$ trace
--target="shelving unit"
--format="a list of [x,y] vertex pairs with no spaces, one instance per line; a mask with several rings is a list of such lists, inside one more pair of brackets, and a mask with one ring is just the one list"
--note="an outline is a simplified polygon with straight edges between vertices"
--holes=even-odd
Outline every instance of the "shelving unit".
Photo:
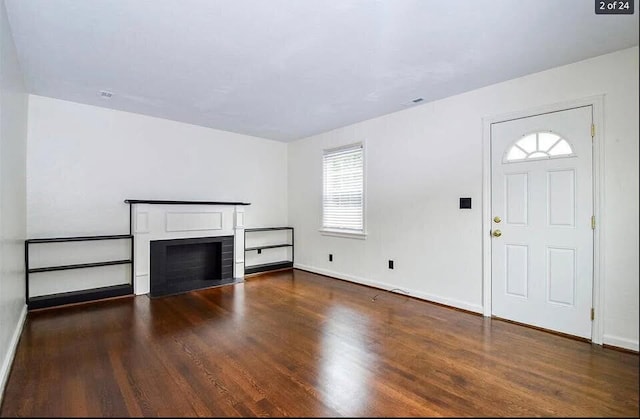
[[[248,252],[256,252],[259,256],[263,250],[280,249],[285,248],[290,249],[289,256],[286,260],[280,260],[257,263],[253,265],[245,265],[245,275],[249,275],[257,273],[282,269],[292,268],[294,260],[294,227],[265,227],[261,228],[249,228],[245,229],[244,241],[245,243],[245,262]],[[270,232],[275,232],[277,231],[288,231],[287,240],[274,242],[270,241],[268,236]],[[262,239],[266,243],[247,246],[247,238],[251,239],[252,233],[261,233]]]
[[[106,298],[133,294],[133,268],[130,284],[123,284],[94,288],[30,297],[29,290],[30,275],[56,271],[128,264],[133,265],[133,234],[118,235],[86,236],[76,237],[42,238],[25,240],[25,262],[26,278],[25,282],[26,292],[26,302],[29,309],[44,308],[80,302],[91,301]],[[114,260],[64,265],[30,268],[29,259],[29,253],[30,245],[35,244],[113,240],[124,240],[131,240],[131,253],[129,259]]]

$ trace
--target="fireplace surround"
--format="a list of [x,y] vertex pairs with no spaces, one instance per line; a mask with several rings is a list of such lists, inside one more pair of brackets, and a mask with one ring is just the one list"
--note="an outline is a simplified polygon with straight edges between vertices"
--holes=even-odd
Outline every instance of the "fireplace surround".
[[[130,205],[131,230],[133,235],[134,271],[133,285],[135,295],[148,294],[153,297],[178,293],[213,286],[239,282],[244,279],[244,208],[249,203],[237,202],[148,200],[128,199],[124,201]],[[164,257],[164,263],[152,256],[154,250]]]

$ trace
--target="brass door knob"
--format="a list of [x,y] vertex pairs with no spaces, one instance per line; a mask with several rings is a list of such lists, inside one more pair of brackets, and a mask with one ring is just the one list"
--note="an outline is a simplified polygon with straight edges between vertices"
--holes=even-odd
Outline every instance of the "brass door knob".
[[494,230],[492,233],[493,236],[496,237],[500,237],[502,234],[500,230]]
[[499,216],[495,216],[493,219],[494,222],[496,223],[500,223],[502,221],[500,217]]

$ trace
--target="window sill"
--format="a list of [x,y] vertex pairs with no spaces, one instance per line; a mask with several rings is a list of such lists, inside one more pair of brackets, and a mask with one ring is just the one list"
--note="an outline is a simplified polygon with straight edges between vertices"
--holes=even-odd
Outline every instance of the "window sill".
[[329,236],[355,239],[364,240],[366,239],[367,235],[365,232],[347,231],[328,229],[320,229],[319,231],[322,235]]

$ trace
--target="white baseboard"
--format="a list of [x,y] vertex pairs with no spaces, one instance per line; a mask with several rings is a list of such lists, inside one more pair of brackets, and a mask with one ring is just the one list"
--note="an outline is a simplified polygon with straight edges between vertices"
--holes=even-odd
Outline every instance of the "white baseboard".
[[0,406],[4,395],[5,386],[9,376],[19,340],[25,323],[27,312],[27,306],[24,305],[17,324],[16,325],[13,335],[9,344],[8,350],[2,362],[2,365],[0,371]]
[[631,350],[638,352],[639,350],[639,343],[637,340],[633,340],[605,334],[603,337],[603,344],[604,344],[621,348]]
[[[360,277],[348,275],[333,271],[295,263],[293,267],[303,270],[331,277],[369,286],[380,289],[389,290],[400,288],[395,285]],[[426,301],[433,302],[468,311],[481,314],[483,313],[483,309],[481,305],[472,304],[457,300],[430,294],[410,289],[402,288],[410,296],[418,298]]]
[[[295,263],[293,267],[303,270],[335,278],[344,280],[385,290],[391,290],[398,287],[391,284],[360,277],[345,274],[325,269],[318,268],[306,265]],[[457,308],[476,313],[483,314],[483,309],[481,305],[470,304],[465,302],[409,289],[402,288],[408,295],[428,301],[437,303]],[[639,352],[639,341],[604,334],[602,343],[608,345]]]

